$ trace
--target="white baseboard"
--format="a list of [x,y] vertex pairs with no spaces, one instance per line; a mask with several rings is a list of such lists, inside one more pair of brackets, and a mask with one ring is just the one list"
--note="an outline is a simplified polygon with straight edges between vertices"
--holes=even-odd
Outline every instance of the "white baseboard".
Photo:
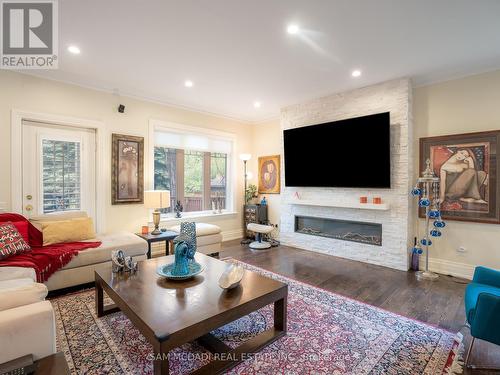
[[[434,272],[447,275],[450,275],[467,279],[472,279],[475,267],[474,265],[473,265],[446,260],[434,258],[429,258],[429,269]],[[422,264],[423,267],[426,264]]]
[[243,229],[234,229],[236,230],[232,230],[222,231],[222,237],[223,237],[222,241],[228,241],[237,239],[241,239],[243,236]]

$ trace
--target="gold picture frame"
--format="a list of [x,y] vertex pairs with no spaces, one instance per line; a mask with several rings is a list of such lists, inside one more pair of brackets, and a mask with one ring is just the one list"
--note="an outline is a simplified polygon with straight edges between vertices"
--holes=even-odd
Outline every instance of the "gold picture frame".
[[280,166],[281,168],[280,159],[280,155],[273,155],[269,156],[263,156],[258,158],[258,194],[280,194]]
[[142,204],[144,199],[144,173],[143,169],[144,163],[144,138],[142,137],[117,134],[112,134],[112,205],[125,204]]
[[[420,138],[420,172],[425,169],[427,158],[431,163],[431,167],[435,175],[440,178],[440,205],[441,217],[445,220],[451,220],[482,223],[500,224],[500,178],[498,164],[498,148],[500,144],[500,130]],[[425,211],[421,207],[418,214],[421,218],[425,217]]]

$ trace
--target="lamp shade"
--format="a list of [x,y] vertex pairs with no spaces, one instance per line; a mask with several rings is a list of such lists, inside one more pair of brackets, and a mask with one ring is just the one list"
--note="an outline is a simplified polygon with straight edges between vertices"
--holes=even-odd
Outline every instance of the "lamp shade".
[[147,208],[157,209],[160,208],[166,208],[170,207],[170,191],[162,190],[151,190],[144,192],[144,203]]
[[239,156],[241,160],[246,161],[250,160],[251,158],[251,154],[247,153],[242,153],[244,154],[240,154]]

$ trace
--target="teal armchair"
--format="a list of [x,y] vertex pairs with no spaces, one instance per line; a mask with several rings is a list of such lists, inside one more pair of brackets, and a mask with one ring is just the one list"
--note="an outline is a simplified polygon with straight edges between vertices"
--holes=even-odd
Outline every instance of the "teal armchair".
[[500,271],[495,270],[480,266],[476,267],[472,282],[467,285],[465,292],[465,299],[466,319],[471,331],[472,340],[467,353],[465,363],[467,368],[482,369],[492,369],[490,368],[474,366],[469,364],[470,355],[476,338],[500,345]]

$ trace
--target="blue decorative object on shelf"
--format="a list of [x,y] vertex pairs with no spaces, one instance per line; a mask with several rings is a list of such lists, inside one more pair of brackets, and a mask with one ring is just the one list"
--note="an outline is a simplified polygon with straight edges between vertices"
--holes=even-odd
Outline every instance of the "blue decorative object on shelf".
[[416,187],[411,190],[412,197],[413,196],[421,196],[422,194],[422,190],[417,187]]
[[428,246],[432,245],[432,241],[430,239],[424,238],[422,239],[420,240],[422,241],[420,241],[422,245],[427,246]]
[[162,265],[157,268],[157,274],[163,277],[174,280],[184,280],[188,279],[197,275],[203,271],[203,266],[196,262],[188,262],[188,273],[184,275],[179,276],[172,273],[174,266],[173,262],[172,264]]
[[435,220],[433,223],[434,227],[439,228],[443,228],[447,225],[446,224],[444,221],[440,220]]
[[442,234],[440,230],[438,229],[432,229],[430,232],[431,236],[436,237],[440,237]]
[[440,217],[441,215],[439,210],[429,210],[428,215],[428,217],[432,219],[436,219]]
[[267,206],[267,202],[266,197],[263,197],[263,198],[260,203],[262,206]]

